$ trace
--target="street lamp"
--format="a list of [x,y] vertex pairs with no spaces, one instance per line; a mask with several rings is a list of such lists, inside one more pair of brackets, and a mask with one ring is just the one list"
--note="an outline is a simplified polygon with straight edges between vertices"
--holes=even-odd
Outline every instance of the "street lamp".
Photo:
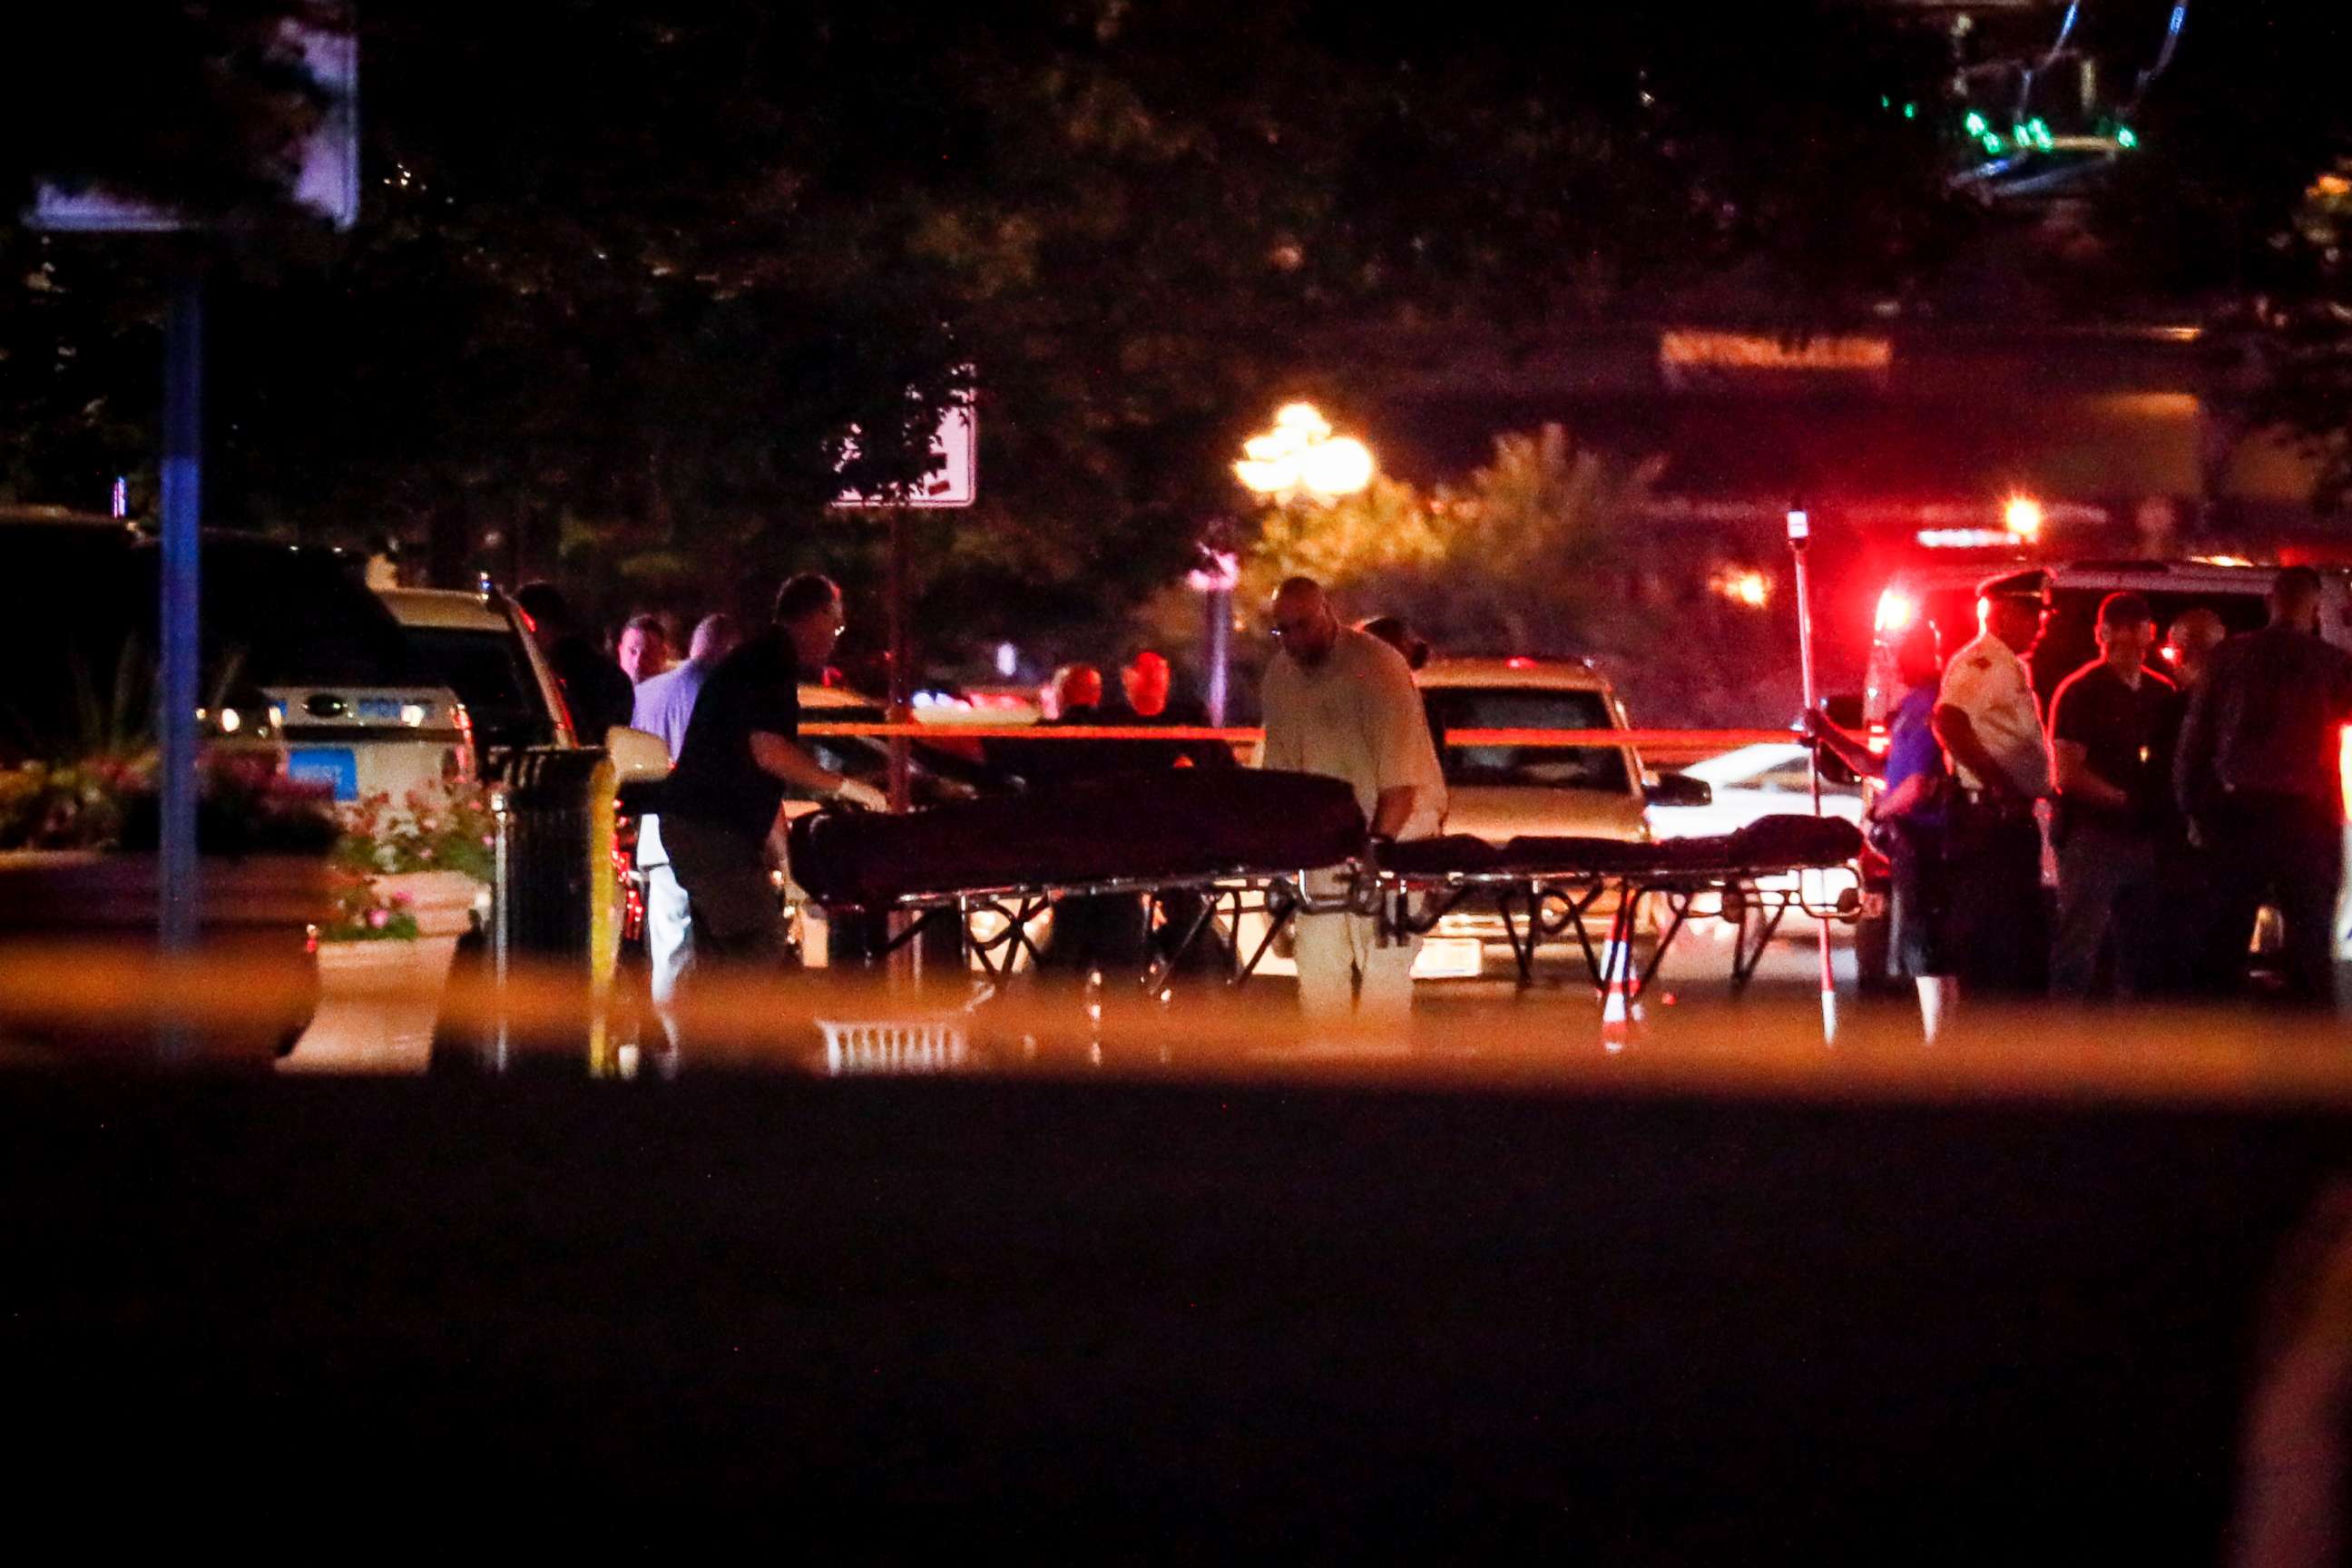
[[[1278,408],[1271,429],[1245,440],[1243,458],[1232,466],[1237,480],[1263,501],[1284,505],[1306,499],[1326,505],[1368,488],[1377,468],[1370,448],[1355,437],[1335,435],[1331,425],[1312,404],[1296,401]],[[1190,574],[1189,583],[1207,596],[1209,706],[1212,724],[1223,724],[1227,688],[1228,652],[1232,622],[1231,595],[1238,578],[1238,556],[1212,545],[1206,568]]]
[[1366,489],[1375,474],[1375,462],[1368,447],[1353,437],[1335,436],[1331,426],[1313,405],[1302,402],[1288,404],[1276,412],[1274,428],[1244,441],[1244,458],[1234,465],[1234,471],[1243,485],[1259,497],[1284,504],[1304,498],[1326,503]]

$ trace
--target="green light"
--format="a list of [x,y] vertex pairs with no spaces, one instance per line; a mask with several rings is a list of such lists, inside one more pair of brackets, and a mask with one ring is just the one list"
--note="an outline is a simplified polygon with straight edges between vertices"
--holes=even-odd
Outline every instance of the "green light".
[[1916,104],[1913,102],[1907,102],[1903,105],[1902,114],[1905,121],[1912,121],[1916,119]]
[[2119,126],[2115,137],[2117,147],[2124,150],[2131,150],[2137,146],[2138,139],[2133,131],[2127,126]]
[[1970,110],[1967,117],[1964,125],[1967,133],[1973,137],[1981,137],[1989,131],[1989,123],[1979,111]]
[[2004,146],[2004,142],[1999,135],[1989,131],[1981,136],[1982,143],[1989,153],[1999,155]]
[[1892,108],[1892,103],[1891,97],[1882,94],[1881,100],[1882,109]]

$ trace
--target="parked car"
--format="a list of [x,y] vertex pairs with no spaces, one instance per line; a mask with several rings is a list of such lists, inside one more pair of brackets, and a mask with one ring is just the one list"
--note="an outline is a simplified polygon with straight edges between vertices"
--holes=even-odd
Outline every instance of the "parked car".
[[[289,773],[330,784],[338,801],[382,791],[398,796],[419,784],[473,773],[464,711],[454,692],[415,655],[390,614],[360,582],[355,566],[340,552],[222,531],[205,531],[200,560],[200,705],[215,743],[261,735],[283,740]],[[8,686],[0,698],[0,760],[76,752],[129,738],[92,732],[99,728],[144,727],[153,677],[161,551],[152,533],[112,519],[0,519],[0,620],[10,641]]]
[[460,697],[470,718],[475,757],[484,777],[496,776],[506,757],[517,749],[547,746],[571,747],[578,743],[554,674],[523,623],[520,611],[503,592],[394,588],[377,592],[404,628],[415,653]]
[[[226,531],[205,531],[200,545],[198,721],[205,752],[251,752],[296,775],[327,779],[341,799],[376,789],[399,795],[419,784],[470,770],[457,698],[415,659],[398,627],[339,553]],[[0,765],[140,750],[152,744],[161,549],[152,532],[117,520],[19,511],[0,516],[0,655],[8,674],[0,686]],[[236,1036],[282,1050],[309,1023],[317,970],[302,914],[255,923],[247,961],[285,966],[285,1011],[204,1031],[207,1050]],[[56,929],[90,930],[106,913],[97,907],[57,910]],[[209,883],[247,880],[248,870],[207,872]]]

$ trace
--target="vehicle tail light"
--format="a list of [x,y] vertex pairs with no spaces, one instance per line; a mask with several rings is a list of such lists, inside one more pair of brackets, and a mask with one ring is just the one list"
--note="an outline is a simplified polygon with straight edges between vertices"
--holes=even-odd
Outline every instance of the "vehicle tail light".
[[2352,725],[2339,730],[2339,787],[2347,816],[2352,816]]
[[1505,660],[1507,668],[1517,670],[1531,669],[1537,667],[1538,661],[1533,658],[1522,655],[1510,657]]

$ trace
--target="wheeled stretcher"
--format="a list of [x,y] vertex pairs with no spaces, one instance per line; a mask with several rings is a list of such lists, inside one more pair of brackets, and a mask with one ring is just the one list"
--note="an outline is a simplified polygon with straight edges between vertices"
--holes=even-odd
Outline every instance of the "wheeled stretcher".
[[[1736,988],[1749,982],[1770,941],[1792,910],[1823,920],[1849,918],[1858,910],[1859,879],[1851,868],[1862,847],[1858,829],[1842,818],[1789,815],[1766,816],[1728,835],[1641,842],[1565,837],[1517,837],[1499,846],[1462,835],[1391,845],[1359,873],[1391,929],[1427,933],[1455,910],[1480,904],[1499,915],[1522,984],[1530,982],[1537,948],[1548,939],[1573,937],[1597,988],[1617,987],[1637,999],[1704,900],[1734,927],[1731,975]],[[1645,912],[1659,916],[1648,958],[1636,967],[1633,951]],[[1606,915],[1605,936],[1596,946],[1591,916]]]
[[[1002,928],[969,941],[983,969],[1003,975],[1024,955],[1040,960],[1028,931],[1037,914],[1064,900],[1127,895],[1158,897],[1183,917],[1142,977],[1155,990],[1226,907],[1264,910],[1266,929],[1234,967],[1236,982],[1251,974],[1286,925],[1301,913],[1350,912],[1378,917],[1396,933],[1424,933],[1458,908],[1487,907],[1500,913],[1523,984],[1543,940],[1573,935],[1598,987],[1619,986],[1637,996],[1704,897],[1739,923],[1732,978],[1744,984],[1790,909],[1834,919],[1852,898],[1807,900],[1801,872],[1840,874],[1860,850],[1859,833],[1842,819],[1776,816],[1725,837],[1636,843],[1575,837],[1519,837],[1499,846],[1459,835],[1376,847],[1348,785],[1322,776],[1255,770],[1178,771],[1100,778],[1014,797],[959,804],[901,816],[825,811],[800,818],[790,834],[791,875],[810,897],[833,910],[911,914],[885,951],[950,921],[969,933],[975,914],[1001,916]],[[1643,910],[1663,910],[1648,961],[1635,969],[1631,952]],[[1609,938],[1596,947],[1587,918],[1606,910]]]

